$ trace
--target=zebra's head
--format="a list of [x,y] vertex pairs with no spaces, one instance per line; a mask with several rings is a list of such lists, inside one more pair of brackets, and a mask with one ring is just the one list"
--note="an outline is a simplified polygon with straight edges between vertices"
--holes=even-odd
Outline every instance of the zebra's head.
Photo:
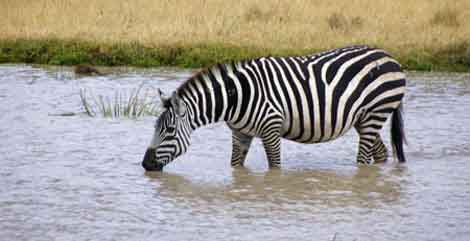
[[179,156],[187,151],[189,144],[189,140],[191,131],[187,115],[186,106],[174,91],[170,98],[164,97],[162,92],[158,90],[161,100],[163,111],[157,119],[156,121],[154,134],[150,145],[146,151],[142,165],[146,171],[161,171],[165,165],[172,161]]

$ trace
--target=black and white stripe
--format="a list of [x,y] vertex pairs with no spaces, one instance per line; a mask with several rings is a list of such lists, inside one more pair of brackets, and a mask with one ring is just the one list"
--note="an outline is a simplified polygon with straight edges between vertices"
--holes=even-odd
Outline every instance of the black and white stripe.
[[[387,157],[387,150],[380,137],[379,132],[388,117],[393,113],[392,126],[392,138],[394,149],[400,162],[405,161],[402,147],[404,138],[400,107],[405,91],[405,76],[399,63],[383,50],[364,46],[352,46],[308,56],[296,57],[266,57],[233,63],[216,65],[200,72],[189,79],[173,93],[172,98],[164,100],[168,112],[159,118],[159,123],[168,119],[171,126],[187,126],[174,134],[170,134],[172,143],[163,138],[158,138],[151,148],[156,149],[156,160],[165,155],[170,157],[162,161],[163,166],[188,149],[190,135],[193,130],[201,126],[224,120],[233,131],[232,165],[243,165],[253,137],[261,137],[271,167],[280,166],[280,139],[284,138],[303,143],[314,143],[330,141],[341,136],[354,126],[360,137],[357,161],[362,163],[383,162]],[[166,150],[172,145],[179,145],[173,153]],[[159,133],[167,133],[166,128],[157,128]],[[165,152],[158,150],[165,147]]]

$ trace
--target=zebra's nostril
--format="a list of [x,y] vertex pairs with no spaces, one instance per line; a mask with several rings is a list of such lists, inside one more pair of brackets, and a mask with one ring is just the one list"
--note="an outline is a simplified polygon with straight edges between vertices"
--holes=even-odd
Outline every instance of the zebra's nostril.
[[146,153],[145,153],[143,162],[146,163],[150,163],[154,162],[154,161],[156,158],[155,153],[155,149],[148,148],[150,149],[147,149]]
[[143,161],[142,164],[143,168],[147,171],[162,171],[163,167],[163,165],[159,163],[155,162],[147,162]]
[[147,171],[161,171],[163,168],[163,164],[158,163],[154,160],[156,159],[155,153],[155,149],[152,149],[148,148],[144,156],[144,160],[142,162],[142,167]]

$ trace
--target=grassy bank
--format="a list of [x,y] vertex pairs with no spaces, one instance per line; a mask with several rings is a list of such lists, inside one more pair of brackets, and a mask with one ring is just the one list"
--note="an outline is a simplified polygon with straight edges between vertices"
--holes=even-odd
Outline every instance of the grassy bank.
[[0,40],[0,63],[13,62],[17,62],[62,65],[72,65],[86,63],[96,65],[116,66],[125,65],[144,67],[170,66],[187,67],[201,67],[209,65],[216,62],[221,62],[251,58],[268,53],[267,50],[252,48],[246,48],[216,44],[187,46],[169,46],[149,47],[136,42],[111,44],[107,43],[98,43],[86,41],[58,40],[30,40],[21,39],[17,40]]
[[406,68],[416,70],[443,70],[470,71],[470,46],[470,0],[458,0],[450,2],[436,0],[406,0],[384,1],[363,0],[341,1],[307,0],[278,1],[264,0],[244,0],[229,2],[221,0],[191,0],[156,1],[148,0],[122,1],[106,0],[97,1],[88,0],[2,0],[0,4],[0,62],[26,62],[60,64],[88,63],[102,65],[122,65],[149,66],[172,65],[187,67],[197,67],[232,59],[241,59],[267,55],[290,55],[310,53],[353,44],[365,44],[385,48],[402,62]]
[[[184,46],[167,46],[151,47],[136,43],[125,43],[107,44],[83,41],[61,40],[31,40],[20,39],[16,40],[0,40],[0,63],[30,63],[60,65],[72,65],[85,63],[95,65],[115,66],[126,65],[144,67],[173,66],[192,68],[208,66],[214,63],[253,58],[263,56],[282,56],[307,54],[321,51],[321,49],[275,49],[233,46],[224,44],[203,44]],[[406,70],[435,71],[453,71],[466,72],[470,71],[470,42],[463,42],[458,44],[452,44],[439,49],[426,49],[408,53],[403,55],[392,53],[403,65]]]

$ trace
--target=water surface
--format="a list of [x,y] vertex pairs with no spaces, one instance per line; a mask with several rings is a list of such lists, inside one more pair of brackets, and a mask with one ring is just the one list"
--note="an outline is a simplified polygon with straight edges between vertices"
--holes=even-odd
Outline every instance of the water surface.
[[[145,173],[139,164],[152,135],[154,118],[127,119],[91,118],[82,113],[79,95],[80,88],[90,88],[97,94],[112,96],[115,91],[128,91],[142,84],[153,94],[157,86],[168,92],[175,89],[192,71],[169,69],[112,69],[109,75],[90,77],[75,76],[69,68],[56,68],[21,65],[0,65],[0,240],[333,240],[470,240],[470,76],[465,74],[410,73],[405,108],[405,125],[409,144],[406,149],[408,163],[400,165],[392,161],[384,165],[366,167],[355,164],[358,137],[353,131],[335,141],[323,144],[305,145],[284,141],[282,147],[282,170],[269,171],[260,140],[254,142],[245,168],[230,168],[231,134],[223,124],[217,124],[195,131],[189,152],[168,166],[163,173]],[[383,131],[384,140],[389,140],[389,125]],[[72,116],[60,116],[65,113],[77,113]]]

